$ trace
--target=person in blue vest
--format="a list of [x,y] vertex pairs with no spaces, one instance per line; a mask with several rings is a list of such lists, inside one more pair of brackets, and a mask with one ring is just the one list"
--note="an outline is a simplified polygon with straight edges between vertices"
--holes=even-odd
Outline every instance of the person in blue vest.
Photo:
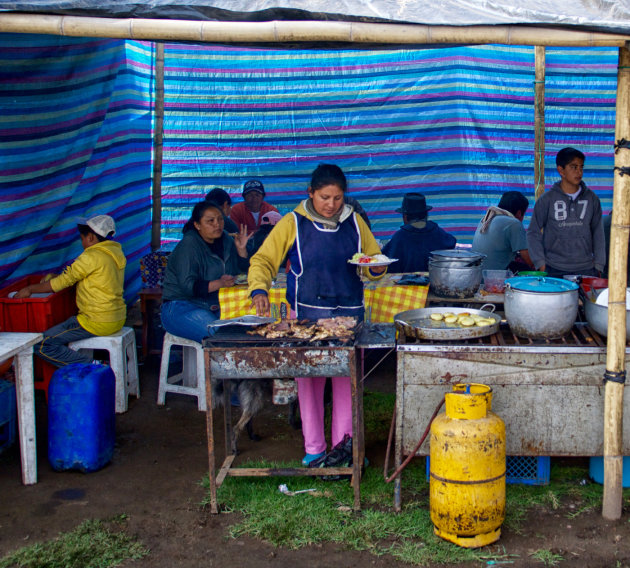
[[[311,320],[340,316],[353,316],[360,322],[364,317],[363,285],[355,266],[347,262],[357,253],[373,256],[380,253],[379,246],[364,220],[354,211],[353,207],[344,203],[344,195],[347,189],[346,177],[340,168],[333,164],[321,164],[313,171],[308,191],[308,198],[302,201],[293,212],[280,219],[251,260],[248,275],[249,292],[258,315],[269,315],[270,309],[268,294],[273,279],[287,256],[291,267],[287,277],[286,297],[291,307],[291,317]],[[302,461],[305,466],[350,465],[338,461],[339,452],[347,456],[352,440],[352,408],[350,377],[332,377],[333,406],[332,413],[332,450],[327,454],[324,427],[324,399],[325,377],[296,378],[306,456]],[[385,267],[367,268],[368,278],[377,278],[384,273]]]
[[434,222],[428,220],[428,212],[433,208],[426,205],[426,200],[424,195],[420,193],[406,193],[403,199],[402,207],[395,210],[402,214],[404,225],[397,231],[383,249],[383,253],[389,257],[399,259],[388,267],[389,272],[398,273],[427,271],[430,253],[435,250],[453,249],[457,242],[455,237],[442,229]]

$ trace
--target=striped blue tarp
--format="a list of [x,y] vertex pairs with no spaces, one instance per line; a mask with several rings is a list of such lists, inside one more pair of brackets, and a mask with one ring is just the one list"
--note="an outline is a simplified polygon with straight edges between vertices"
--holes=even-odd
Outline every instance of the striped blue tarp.
[[[165,244],[177,240],[193,205],[213,186],[225,187],[238,202],[243,181],[255,176],[264,182],[269,200],[287,213],[305,196],[311,171],[322,161],[338,163],[348,175],[350,192],[368,210],[376,236],[386,240],[401,223],[396,210],[405,192],[423,191],[434,208],[430,216],[465,243],[470,242],[476,224],[488,205],[496,203],[503,191],[519,189],[534,201],[534,50],[530,47],[490,46],[384,50],[318,49],[271,49],[200,45],[166,44],[162,238]],[[154,47],[151,43],[0,33],[0,286],[31,272],[54,272],[81,253],[75,227],[76,217],[105,211],[117,218],[118,235],[129,260],[127,295],[130,299],[139,287],[138,259],[150,246]],[[606,212],[611,204],[617,51],[606,48],[547,49],[546,101],[546,186],[557,179],[553,160],[559,148],[572,144],[587,153],[585,180],[601,197]]]
[[154,44],[98,39],[61,38],[56,36],[14,34],[0,34],[0,286],[31,273],[56,272],[75,258],[82,250],[76,227],[77,217],[101,213],[111,214],[117,222],[116,239],[121,243],[128,260],[126,279],[126,298],[134,297],[139,287],[139,258],[150,250]]
[[[269,49],[166,44],[162,241],[177,241],[193,204],[214,186],[223,187],[239,202],[243,181],[255,177],[264,182],[268,201],[287,213],[305,196],[311,171],[322,161],[339,164],[348,175],[350,192],[367,209],[377,238],[387,239],[402,221],[396,211],[405,192],[422,191],[433,208],[431,217],[455,235],[460,243],[469,243],[482,213],[507,190],[520,190],[534,203],[534,47],[490,46],[384,50]],[[601,197],[605,211],[611,208],[617,50],[612,48],[546,49],[546,186],[556,181],[555,155],[562,146],[576,146],[587,155],[585,180]]]

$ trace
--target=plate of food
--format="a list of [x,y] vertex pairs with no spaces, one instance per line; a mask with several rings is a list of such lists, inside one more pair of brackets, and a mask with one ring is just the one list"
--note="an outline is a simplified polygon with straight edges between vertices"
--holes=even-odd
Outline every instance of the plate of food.
[[399,259],[390,258],[385,255],[381,254],[374,255],[372,256],[361,253],[355,253],[352,258],[348,260],[348,263],[355,265],[362,266],[386,266],[393,263]]

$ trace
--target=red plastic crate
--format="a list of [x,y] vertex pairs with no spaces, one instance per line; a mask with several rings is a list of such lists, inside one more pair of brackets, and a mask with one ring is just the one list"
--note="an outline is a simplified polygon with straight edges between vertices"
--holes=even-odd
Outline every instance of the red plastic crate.
[[[0,330],[11,332],[42,332],[64,321],[77,313],[74,286],[49,295],[43,298],[33,298],[15,299],[7,297],[10,292],[17,291],[26,286],[40,282],[44,275],[32,275],[23,278],[4,288],[0,289]],[[34,362],[35,388],[43,390],[47,393],[48,384],[56,367],[36,357]]]
[[14,332],[43,332],[55,325],[64,321],[77,313],[74,287],[67,288],[43,298],[32,298],[16,299],[7,297],[10,292],[17,291],[26,286],[32,284],[39,283],[44,275],[32,275],[23,278],[4,288],[0,289],[0,330]]

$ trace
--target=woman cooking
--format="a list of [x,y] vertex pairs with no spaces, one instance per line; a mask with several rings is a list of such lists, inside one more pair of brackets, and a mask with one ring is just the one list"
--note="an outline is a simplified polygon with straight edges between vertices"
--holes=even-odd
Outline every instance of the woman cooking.
[[[355,266],[347,262],[357,253],[371,255],[380,254],[378,245],[363,219],[355,213],[352,207],[344,204],[344,194],[347,188],[346,177],[337,165],[321,164],[313,171],[307,197],[293,212],[283,217],[267,237],[258,252],[251,258],[248,276],[249,292],[258,315],[268,315],[270,311],[268,290],[284,259],[288,257],[291,267],[287,279],[287,299],[291,307],[291,317],[310,320],[338,316],[353,316],[360,322],[363,318],[363,286]],[[302,461],[305,466],[334,465],[325,461],[342,446],[347,449],[352,437],[352,419],[351,386],[349,377],[333,377],[332,443],[333,449],[327,456],[324,429],[324,397],[325,377],[296,378],[306,455]],[[384,267],[369,268],[370,276],[382,275],[385,271]]]
[[200,342],[209,335],[207,325],[220,318],[218,292],[220,288],[233,286],[237,274],[246,271],[249,265],[246,245],[248,240],[247,227],[241,226],[240,232],[233,238],[224,231],[224,223],[222,211],[216,203],[209,201],[203,201],[195,205],[190,219],[183,228],[184,236],[169,257],[163,284],[163,301],[161,314],[164,327],[171,334]]

